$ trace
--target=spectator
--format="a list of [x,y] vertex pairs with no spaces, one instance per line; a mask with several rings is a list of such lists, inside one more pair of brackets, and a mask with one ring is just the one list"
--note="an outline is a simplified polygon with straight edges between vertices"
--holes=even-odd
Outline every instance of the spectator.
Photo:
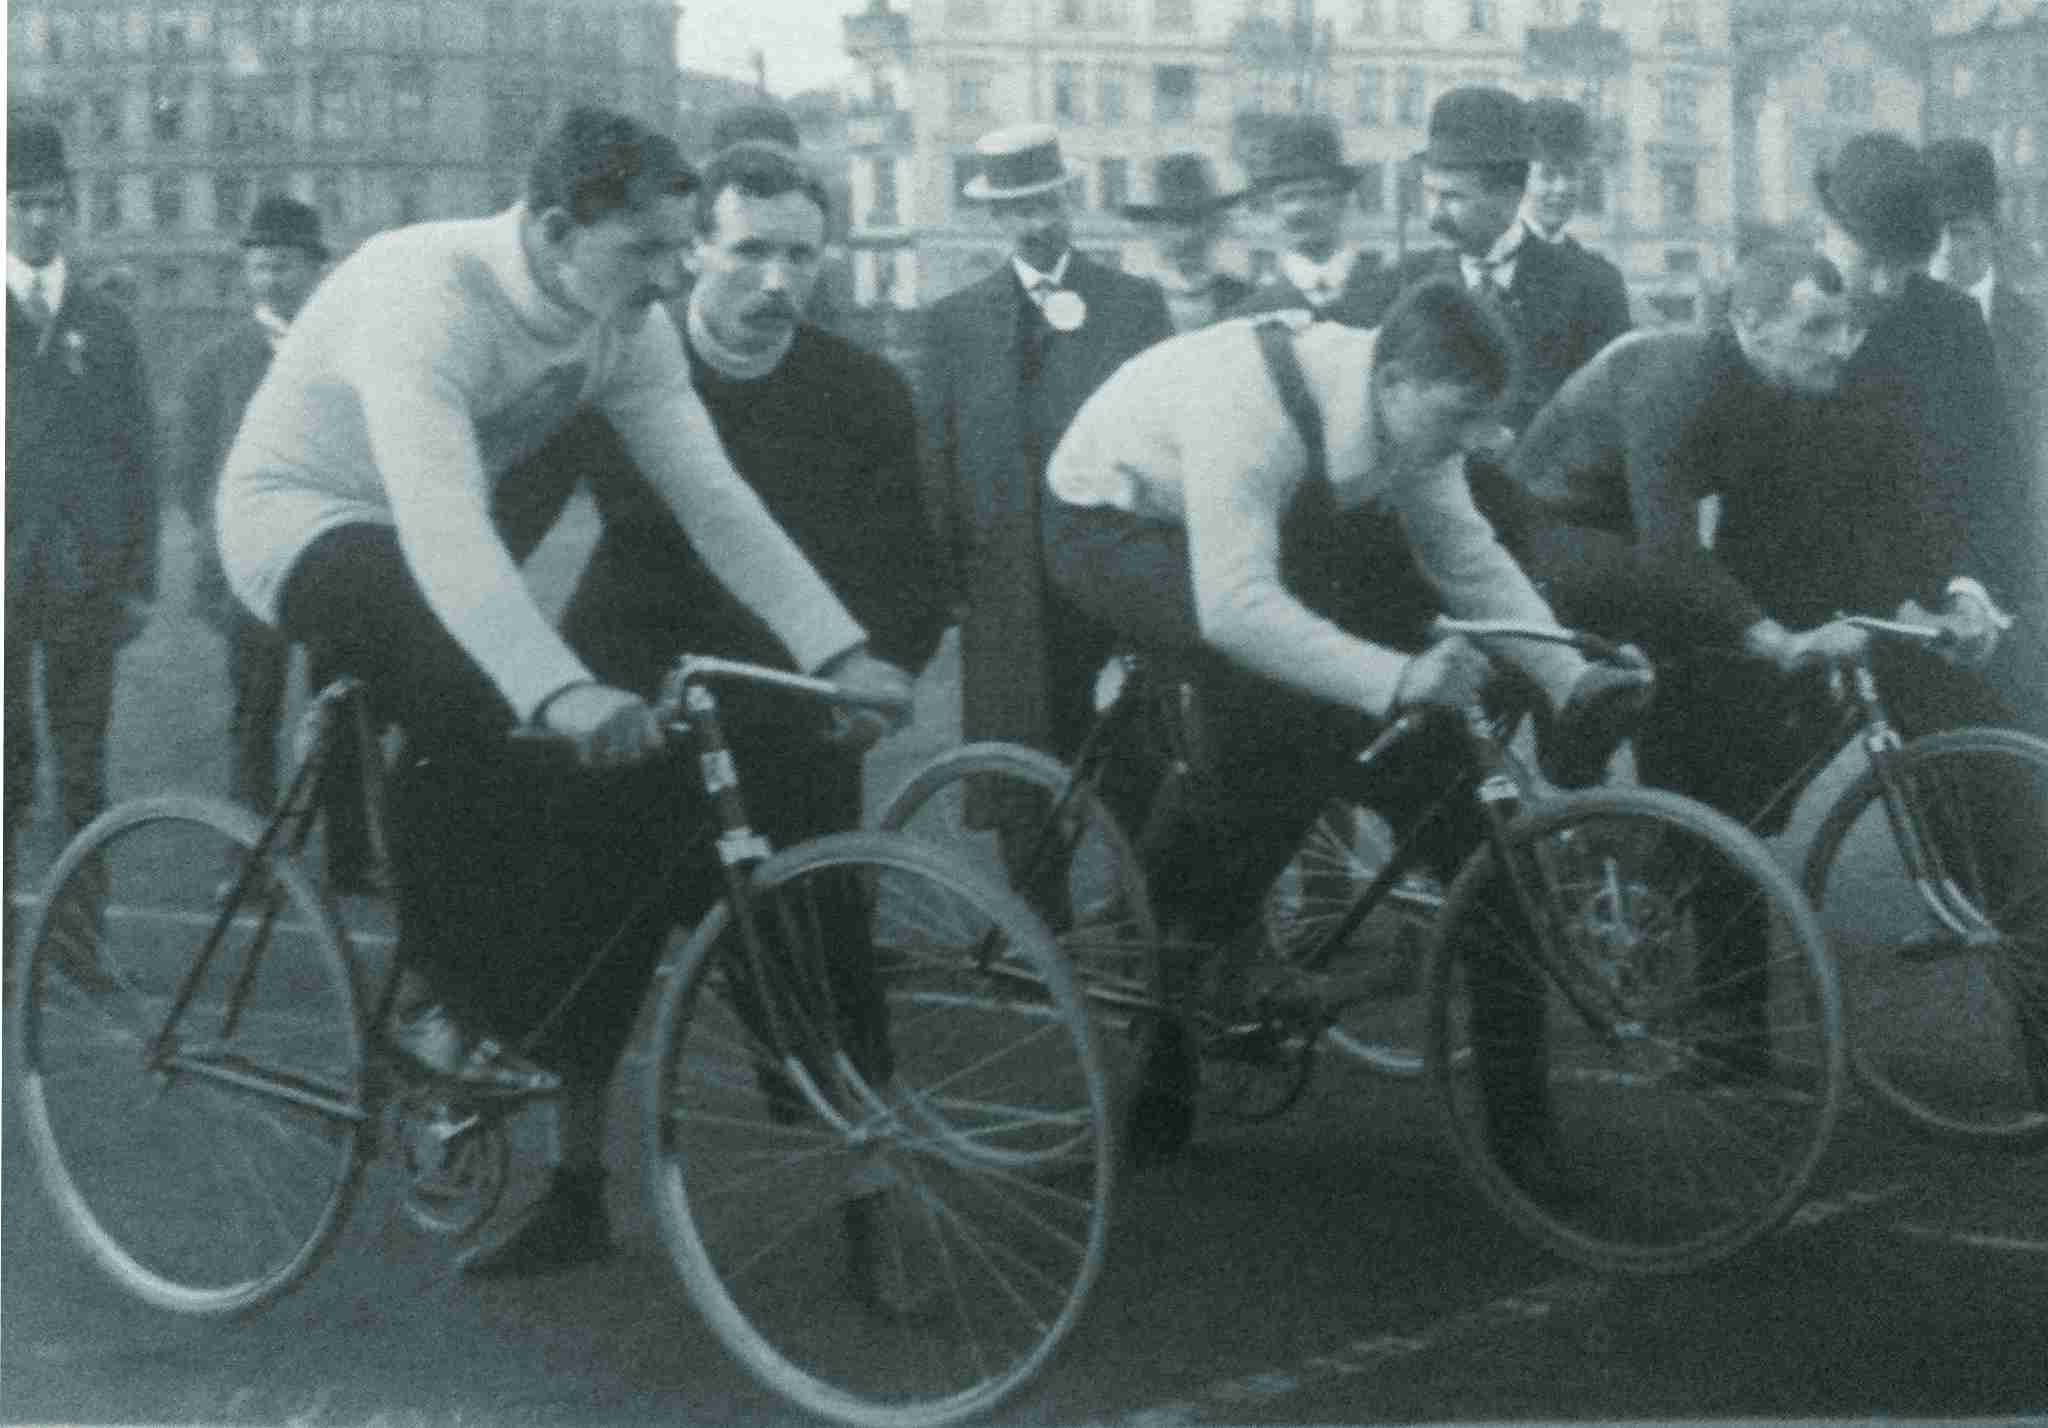
[[1333,123],[1320,115],[1277,116],[1255,153],[1249,197],[1265,206],[1278,220],[1286,245],[1275,272],[1235,309],[1235,314],[1305,308],[1318,317],[1354,326],[1372,326],[1392,295],[1377,257],[1346,238],[1345,229],[1361,170],[1343,161],[1342,141]]
[[1248,299],[1252,290],[1244,280],[1214,268],[1214,248],[1236,197],[1217,194],[1210,161],[1203,154],[1171,154],[1154,162],[1152,204],[1126,204],[1121,211],[1147,235],[1155,256],[1153,278],[1163,292],[1176,332],[1208,325]]
[[17,837],[34,806],[39,755],[31,669],[41,650],[44,714],[57,767],[60,813],[67,837],[82,828],[105,804],[105,752],[113,705],[116,655],[146,623],[156,582],[158,489],[154,418],[135,336],[126,313],[92,291],[66,261],[76,197],[59,130],[44,120],[13,115],[7,131],[6,552],[5,687],[5,883],[11,927]]
[[1583,266],[1602,291],[1601,312],[1621,315],[1614,336],[1627,327],[1629,310],[1626,285],[1621,273],[1611,262],[1583,246],[1566,228],[1580,205],[1583,171],[1594,155],[1589,121],[1581,105],[1559,98],[1538,98],[1528,103],[1532,159],[1519,219],[1531,237],[1563,249]]

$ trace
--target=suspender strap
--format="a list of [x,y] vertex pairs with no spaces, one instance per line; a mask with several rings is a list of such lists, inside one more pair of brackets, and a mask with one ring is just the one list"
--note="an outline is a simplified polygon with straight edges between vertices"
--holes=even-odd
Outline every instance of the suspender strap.
[[1255,330],[1268,374],[1284,407],[1308,451],[1308,465],[1304,474],[1304,487],[1327,487],[1323,415],[1311,394],[1293,344],[1293,327],[1283,320],[1270,320],[1257,323]]

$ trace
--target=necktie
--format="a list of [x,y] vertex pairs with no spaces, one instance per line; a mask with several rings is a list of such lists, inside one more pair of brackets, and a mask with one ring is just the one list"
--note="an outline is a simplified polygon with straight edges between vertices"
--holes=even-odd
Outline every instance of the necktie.
[[54,314],[48,298],[44,272],[34,269],[24,305],[25,311],[35,325],[38,336],[38,350],[46,346]]

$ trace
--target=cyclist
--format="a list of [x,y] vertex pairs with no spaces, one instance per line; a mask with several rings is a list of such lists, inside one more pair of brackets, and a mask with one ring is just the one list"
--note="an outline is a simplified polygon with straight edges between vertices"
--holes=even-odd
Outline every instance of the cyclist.
[[[677,332],[661,305],[680,286],[682,255],[694,239],[694,173],[669,139],[618,113],[572,108],[538,145],[521,203],[486,219],[418,224],[370,239],[322,282],[279,347],[227,460],[219,500],[220,550],[233,591],[255,614],[368,684],[374,710],[406,738],[390,787],[401,964],[410,969],[401,1014],[384,1033],[399,1052],[434,1072],[512,1089],[545,1088],[550,1077],[480,1033],[526,1031],[580,976],[676,827],[688,827],[686,772],[633,768],[660,745],[661,731],[643,697],[596,681],[536,606],[489,515],[494,488],[508,470],[584,407],[603,413],[708,566],[780,639],[798,665],[868,692],[907,695],[907,678],[864,652],[863,632],[731,467],[692,384]],[[632,1022],[592,1008],[624,984],[637,997],[648,967],[608,967],[598,996],[581,989],[547,1044],[564,1081],[560,1167],[531,1225],[551,1267],[596,1257],[609,1247],[602,1207],[603,1090]],[[542,727],[573,744],[579,767],[505,737],[516,723]]]
[[[1424,646],[1434,613],[1552,623],[1550,610],[1474,506],[1464,470],[1467,453],[1500,447],[1499,405],[1512,380],[1514,337],[1455,280],[1432,280],[1402,295],[1376,331],[1283,316],[1239,319],[1170,340],[1128,363],[1086,403],[1051,463],[1048,548],[1053,578],[1073,599],[1193,684],[1201,720],[1199,763],[1183,816],[1154,819],[1145,858],[1166,929],[1195,947],[1230,945],[1255,921],[1260,900],[1363,743],[1365,725],[1411,710],[1467,707],[1488,685],[1489,657],[1464,637]],[[1544,690],[1550,710],[1590,717],[1572,722],[1603,753],[1610,740],[1596,726],[1620,718],[1647,685],[1647,671],[1602,668],[1559,646],[1507,641],[1500,652]],[[1457,731],[1440,723],[1377,767],[1367,800],[1403,828],[1466,769]],[[1176,1150],[1191,1129],[1195,1063],[1178,1028],[1159,1038],[1133,1113],[1132,1142],[1142,1156]],[[1543,1155],[1536,1032],[1494,1025],[1528,1054],[1487,1057],[1488,1118],[1507,1155]],[[1448,875],[1479,838],[1477,810],[1457,799],[1424,850],[1432,870]],[[1512,1006],[1494,998],[1493,1013],[1512,1019]]]

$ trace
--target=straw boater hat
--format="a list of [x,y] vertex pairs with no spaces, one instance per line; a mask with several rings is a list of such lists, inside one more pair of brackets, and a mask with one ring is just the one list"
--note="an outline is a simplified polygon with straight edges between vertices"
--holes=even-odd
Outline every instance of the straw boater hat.
[[1446,91],[1432,107],[1428,123],[1426,147],[1414,156],[1425,164],[1437,168],[1477,168],[1531,159],[1528,112],[1523,100],[1504,90],[1488,86],[1465,86]]
[[1203,154],[1188,152],[1167,155],[1154,161],[1153,170],[1154,203],[1146,204],[1124,204],[1121,209],[1124,217],[1139,222],[1192,222],[1220,212],[1236,202],[1240,195],[1217,193],[1211,161]]
[[1815,172],[1815,187],[1824,211],[1864,248],[1890,261],[1918,264],[1931,256],[1940,241],[1941,229],[1926,165],[1920,153],[1900,135],[1875,130],[1850,138],[1831,162],[1824,161]]
[[1350,189],[1359,179],[1360,168],[1344,161],[1341,138],[1333,122],[1320,115],[1288,115],[1275,117],[1254,153],[1249,194],[1262,195],[1283,184],[1307,180],[1324,180]]
[[971,200],[988,201],[1022,198],[1062,188],[1078,175],[1061,155],[1056,129],[1049,125],[1033,123],[989,132],[975,144],[983,168],[961,190]]

